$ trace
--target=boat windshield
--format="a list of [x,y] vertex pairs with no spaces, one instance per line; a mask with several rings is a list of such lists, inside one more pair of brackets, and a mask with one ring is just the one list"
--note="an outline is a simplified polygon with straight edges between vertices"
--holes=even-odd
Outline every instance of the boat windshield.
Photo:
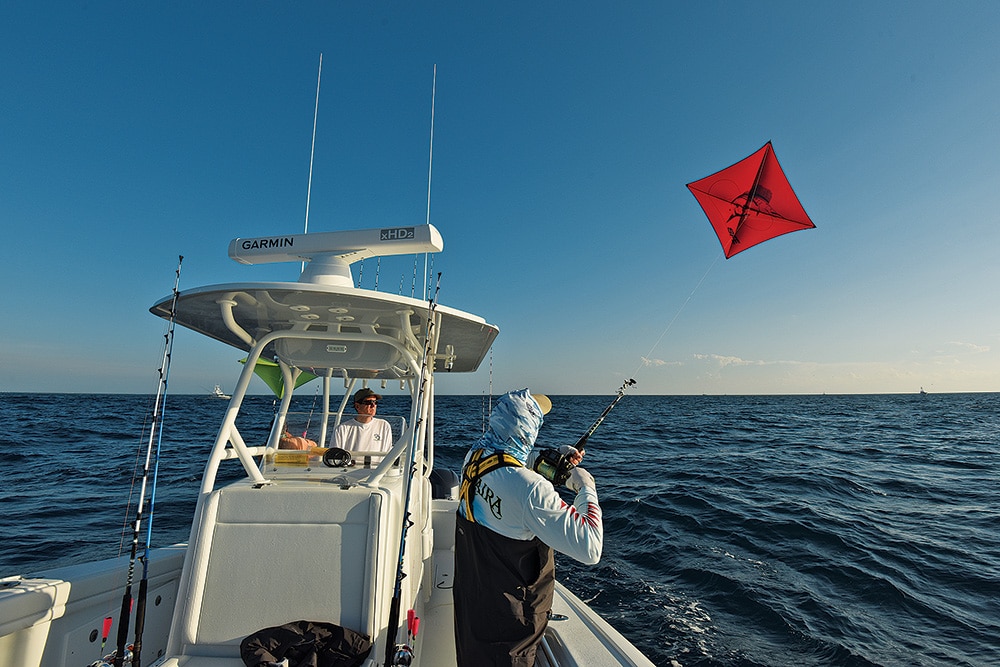
[[[336,428],[335,415],[331,415],[328,423],[324,425],[322,416],[317,413],[301,412],[288,412],[285,421],[285,430],[289,435],[306,439],[314,442],[317,446],[332,447],[338,445],[334,442]],[[376,418],[388,422],[392,435],[392,443],[387,443],[383,448],[386,452],[402,437],[406,427],[406,420],[403,416],[379,414]],[[343,423],[353,419],[353,416],[344,415]]]
[[[326,427],[326,437],[324,438],[324,426],[321,419],[306,412],[288,412],[286,419],[286,436],[281,439],[279,448],[275,449],[269,448],[264,458],[262,471],[267,475],[286,473],[297,474],[304,472],[320,472],[331,467],[323,463],[324,454],[331,448],[337,447],[335,433],[337,425],[331,420]],[[406,419],[400,416],[390,415],[381,415],[377,418],[388,422],[392,435],[392,442],[380,444],[378,449],[359,451],[347,449],[353,460],[352,467],[363,468],[373,468],[382,462],[383,456],[404,436],[406,429]]]

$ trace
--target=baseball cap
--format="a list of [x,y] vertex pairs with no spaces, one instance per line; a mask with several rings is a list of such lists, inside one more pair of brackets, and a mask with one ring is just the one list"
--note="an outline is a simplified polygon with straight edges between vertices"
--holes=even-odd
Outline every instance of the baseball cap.
[[383,397],[370,389],[366,387],[359,390],[355,393],[354,398],[354,403],[359,403],[368,398],[373,397],[377,400],[381,400]]

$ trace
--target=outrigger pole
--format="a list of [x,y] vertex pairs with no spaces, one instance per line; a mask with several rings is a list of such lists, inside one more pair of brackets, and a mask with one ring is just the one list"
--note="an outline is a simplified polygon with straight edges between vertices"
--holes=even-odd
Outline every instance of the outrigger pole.
[[610,412],[625,395],[625,390],[629,387],[637,383],[633,378],[628,378],[618,390],[616,397],[605,409],[599,417],[594,423],[575,445],[576,450],[583,451],[589,438],[597,429],[605,419]]
[[435,333],[436,300],[440,285],[441,274],[439,271],[433,294],[428,302],[427,325],[416,400],[418,417],[412,432],[412,439],[407,458],[408,470],[396,574],[393,597],[390,605],[386,636],[385,666],[396,665],[409,665],[412,658],[412,650],[409,646],[397,644],[403,579],[407,576],[404,571],[404,560],[407,532],[412,523],[410,516],[410,504],[414,477],[419,463],[416,458],[418,444],[426,416],[425,395],[428,378],[428,365],[434,363],[432,358]]
[[[179,256],[175,277],[168,328],[166,333],[161,364],[158,370],[158,385],[153,410],[142,480],[133,529],[132,543],[125,591],[123,595],[117,638],[117,648],[114,659],[114,667],[122,667],[124,663],[129,622],[132,605],[132,585],[138,548],[138,544],[154,440],[156,445],[158,470],[159,443],[162,435],[162,414],[165,401],[174,334],[180,272],[183,256]],[[148,579],[148,558],[151,533],[147,532],[147,541],[142,558],[143,572],[139,587],[136,609],[135,632],[131,663],[133,667],[140,667],[141,638],[143,630]],[[155,476],[150,501],[151,513],[155,494]]]

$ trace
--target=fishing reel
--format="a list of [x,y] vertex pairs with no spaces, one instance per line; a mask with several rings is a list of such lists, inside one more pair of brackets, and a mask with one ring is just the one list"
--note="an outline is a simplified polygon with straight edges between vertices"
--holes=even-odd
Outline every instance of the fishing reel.
[[[117,655],[117,648],[116,650],[89,664],[87,667],[114,667]],[[118,664],[130,664],[133,658],[133,645],[129,644],[124,650],[121,662]]]
[[[563,486],[576,466],[570,460],[570,451],[563,453],[558,449],[545,448],[540,450],[532,467],[534,471],[538,473],[550,481],[556,486]],[[573,450],[567,446],[566,450]]]
[[397,644],[391,665],[396,666],[410,666],[414,657],[414,651],[409,645],[401,644]]

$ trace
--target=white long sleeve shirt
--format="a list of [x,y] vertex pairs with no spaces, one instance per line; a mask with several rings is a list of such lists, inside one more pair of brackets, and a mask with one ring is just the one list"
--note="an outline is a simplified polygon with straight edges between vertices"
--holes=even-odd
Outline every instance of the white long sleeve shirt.
[[[602,514],[596,490],[592,487],[583,487],[576,495],[572,506],[564,502],[551,483],[539,474],[525,467],[505,466],[487,473],[480,478],[475,489],[473,504],[474,521],[504,536],[519,540],[529,540],[536,536],[552,548],[586,564],[596,564],[600,559],[603,547],[603,531]],[[460,504],[459,513],[465,517],[465,507]]]

